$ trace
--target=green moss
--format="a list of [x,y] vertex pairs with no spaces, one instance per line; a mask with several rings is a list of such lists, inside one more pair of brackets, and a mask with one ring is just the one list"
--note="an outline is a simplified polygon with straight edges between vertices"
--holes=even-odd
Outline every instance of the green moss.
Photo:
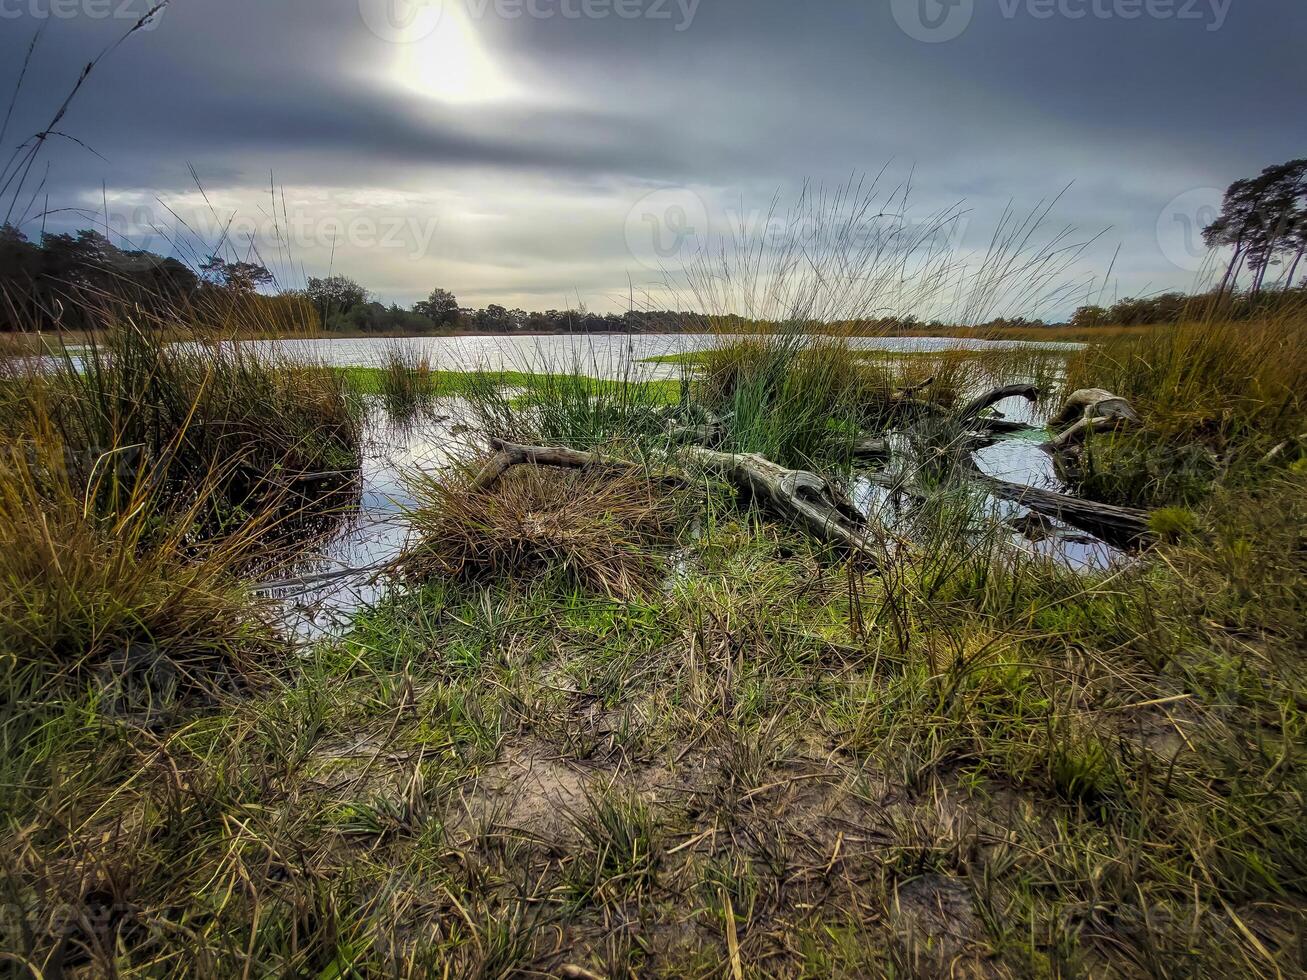
[[1193,537],[1199,531],[1198,518],[1192,510],[1184,507],[1160,507],[1149,514],[1149,529],[1159,540],[1174,542]]

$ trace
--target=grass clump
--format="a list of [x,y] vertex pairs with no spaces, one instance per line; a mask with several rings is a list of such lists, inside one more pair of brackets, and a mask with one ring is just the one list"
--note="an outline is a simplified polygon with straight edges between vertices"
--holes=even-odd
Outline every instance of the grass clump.
[[576,585],[608,595],[632,596],[648,591],[664,568],[658,552],[672,543],[676,533],[676,509],[670,497],[643,478],[530,466],[512,468],[487,488],[470,481],[423,475],[411,483],[417,506],[411,516],[417,540],[402,559],[405,572],[419,579],[443,574],[475,580],[528,577],[540,573],[558,573]]
[[[343,478],[359,466],[360,418],[340,379],[325,370],[244,344],[191,337],[123,322],[81,347],[62,349],[52,363],[26,362],[14,370],[6,425],[12,438],[31,440],[47,428],[57,435],[79,477],[86,483],[107,458],[126,481],[139,469],[148,470],[156,482],[168,483],[171,493],[154,501],[187,500],[202,486],[218,502],[245,507],[305,474],[338,474]],[[131,491],[121,481],[98,484],[105,489]]]
[[377,370],[377,383],[382,404],[391,417],[399,420],[410,419],[431,406],[437,396],[435,376],[429,356],[414,346],[400,341],[392,341],[386,345],[380,366]]
[[29,459],[22,447],[10,446],[4,454],[5,476],[0,484],[0,637],[7,703],[29,705],[91,685],[106,704],[131,690],[146,696],[146,707],[204,699],[235,690],[266,670],[267,661],[281,643],[232,572],[252,547],[250,537],[200,547],[191,534],[201,505],[193,502],[190,512],[161,517],[146,474],[118,513],[98,513],[87,505],[96,489],[73,483],[58,458]]
[[1194,537],[1199,531],[1198,519],[1192,510],[1182,507],[1172,507],[1157,508],[1149,514],[1149,529],[1158,539],[1169,542],[1179,542]]
[[615,376],[607,376],[595,365],[573,364],[570,370],[551,364],[532,374],[474,371],[460,378],[460,394],[467,400],[468,423],[481,431],[517,441],[567,445],[583,449],[610,447],[615,442],[623,442],[632,453],[642,455],[666,446],[669,423],[691,408],[686,404],[686,384],[680,380],[643,378],[629,357],[614,366]]
[[803,465],[830,456],[838,456],[851,438],[848,432],[832,426],[832,420],[847,420],[855,407],[854,394],[861,373],[841,342],[824,338],[813,341],[799,333],[782,333],[744,339],[707,351],[696,385],[700,399],[712,410],[729,419],[728,448],[741,452],[757,452],[784,465]]
[[584,794],[585,805],[569,817],[587,848],[568,870],[567,877],[579,901],[603,902],[646,896],[656,879],[659,844],[659,831],[654,815],[646,801],[637,795],[621,791],[614,793],[597,786]]

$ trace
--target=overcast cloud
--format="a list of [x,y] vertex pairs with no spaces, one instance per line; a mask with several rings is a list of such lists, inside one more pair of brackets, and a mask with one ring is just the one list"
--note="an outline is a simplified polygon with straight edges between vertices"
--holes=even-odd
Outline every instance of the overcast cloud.
[[[23,230],[105,224],[147,248],[198,252],[218,240],[233,213],[232,242],[256,248],[286,286],[333,269],[360,280],[384,300],[410,303],[438,285],[452,289],[464,304],[617,310],[705,236],[722,235],[740,215],[763,215],[776,194],[790,200],[807,181],[831,185],[885,168],[886,191],[911,176],[913,210],[923,215],[965,201],[957,247],[982,248],[1008,202],[1025,209],[1066,189],[1049,224],[1096,240],[1069,276],[1109,298],[1193,286],[1201,261],[1194,232],[1232,180],[1307,152],[1302,116],[1307,5],[1296,0],[437,0],[174,0],[151,29],[133,36],[98,66],[59,128],[90,149],[64,139],[49,144],[27,193],[45,177]],[[42,33],[6,135],[7,149],[44,126],[86,62],[145,13],[145,0],[0,0],[0,83],[11,88],[33,34]]]

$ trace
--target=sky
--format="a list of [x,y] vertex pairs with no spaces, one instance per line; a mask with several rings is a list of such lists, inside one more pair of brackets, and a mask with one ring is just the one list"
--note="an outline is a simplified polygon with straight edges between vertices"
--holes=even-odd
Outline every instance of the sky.
[[[1194,287],[1208,262],[1199,235],[1231,181],[1306,153],[1307,4],[1293,0],[176,0],[98,63],[45,146],[14,210],[26,234],[96,225],[120,243],[190,258],[213,249],[241,258],[256,254],[287,288],[333,272],[356,278],[380,300],[407,305],[442,286],[466,305],[616,311],[632,306],[694,306],[680,270],[727,249],[746,255],[755,242],[816,241],[829,248],[836,221],[818,221],[797,201],[857,208],[863,225],[898,228],[896,240],[947,248],[954,269],[978,269],[1004,214],[1047,214],[1022,247],[1059,256],[1039,290],[1020,290],[1010,311],[1058,319],[1079,303]],[[148,0],[0,0],[0,105],[7,103],[34,35],[38,39],[3,138],[5,152],[45,127],[83,68],[149,10]],[[887,311],[914,312],[905,293],[877,300]],[[903,279],[921,269],[920,255],[903,261]]]

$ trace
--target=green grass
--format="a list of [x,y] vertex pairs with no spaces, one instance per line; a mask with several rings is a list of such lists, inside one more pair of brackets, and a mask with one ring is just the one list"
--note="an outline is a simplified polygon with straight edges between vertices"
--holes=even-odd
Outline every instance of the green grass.
[[[412,564],[346,632],[292,653],[278,645],[219,552],[192,549],[178,509],[167,522],[142,498],[124,510],[88,511],[84,484],[55,485],[19,452],[0,486],[0,641],[10,653],[0,769],[0,882],[12,913],[0,920],[0,948],[27,972],[141,975],[650,976],[1300,976],[1307,926],[1307,563],[1307,477],[1293,452],[1205,475],[1190,505],[1156,512],[1156,548],[1105,572],[1083,573],[1029,554],[967,492],[942,484],[901,528],[907,541],[875,574],[708,480],[651,518],[645,481],[606,494],[602,478],[541,470],[480,495],[430,474]],[[659,458],[668,425],[707,405],[724,415],[730,444],[832,464],[850,429],[894,425],[893,388],[933,372],[943,405],[1019,363],[946,356],[893,370],[850,357],[836,340],[809,351],[772,340],[710,356],[708,377],[647,384],[562,371],[532,375],[432,372],[434,388],[465,399],[469,418],[491,432]],[[231,677],[198,697],[117,668],[122,646],[156,646],[175,676]],[[1265,410],[1224,401],[1243,415],[1206,448],[1239,459],[1256,457]],[[1122,369],[1145,415],[1144,434],[1163,432],[1152,367]],[[350,368],[336,376],[360,391],[371,376]]]
[[1203,498],[1214,483],[1258,481],[1264,471],[1291,466],[1307,452],[1303,437],[1307,384],[1307,347],[1304,343],[1301,314],[1264,322],[1224,323],[1190,323],[1117,338],[1085,349],[1069,360],[1066,388],[1103,387],[1132,401],[1143,420],[1138,429],[1091,439],[1076,477],[1086,495],[1111,502],[1151,505],[1190,505]]
[[[434,370],[430,373],[432,392],[438,397],[456,397],[482,390],[487,386],[497,389],[521,389],[527,392],[547,387],[553,379],[571,379],[571,375],[512,370],[504,371],[466,371]],[[342,378],[351,390],[361,394],[375,395],[383,393],[385,369],[378,367],[348,366],[342,367],[331,367],[332,372]],[[664,379],[646,382],[633,382],[650,393],[650,400],[658,404],[676,404],[680,390],[680,381]],[[604,384],[597,379],[585,378],[580,382],[588,393],[593,394],[603,390]]]
[[[513,371],[487,372],[434,370],[429,374],[432,392],[438,397],[452,397],[464,394],[481,380],[493,382],[496,386],[508,388],[519,388],[528,386],[533,375],[528,372]],[[379,367],[351,366],[346,367],[331,367],[332,372],[341,378],[351,390],[360,394],[379,395],[383,392],[386,369]]]
[[[1089,579],[1051,566],[1014,564],[997,539],[967,547],[945,519],[930,554],[877,579],[715,495],[669,589],[628,603],[547,576],[433,580],[392,594],[341,641],[321,645],[279,684],[150,739],[112,722],[88,734],[70,716],[9,757],[9,834],[31,826],[4,874],[38,927],[12,947],[39,966],[62,939],[38,913],[61,901],[84,909],[88,895],[121,911],[72,932],[77,957],[127,973],[392,971],[402,975],[556,973],[569,964],[602,974],[720,975],[736,956],[745,975],[858,975],[967,969],[996,975],[1151,974],[1293,974],[1307,878],[1301,709],[1302,587],[1291,534],[1263,538],[1247,553],[1228,529],[1242,526],[1250,501],[1235,497],[1201,515],[1205,542],[1167,546],[1165,563]],[[1302,512],[1303,484],[1269,487],[1280,527]],[[152,939],[184,928],[187,944]]]

